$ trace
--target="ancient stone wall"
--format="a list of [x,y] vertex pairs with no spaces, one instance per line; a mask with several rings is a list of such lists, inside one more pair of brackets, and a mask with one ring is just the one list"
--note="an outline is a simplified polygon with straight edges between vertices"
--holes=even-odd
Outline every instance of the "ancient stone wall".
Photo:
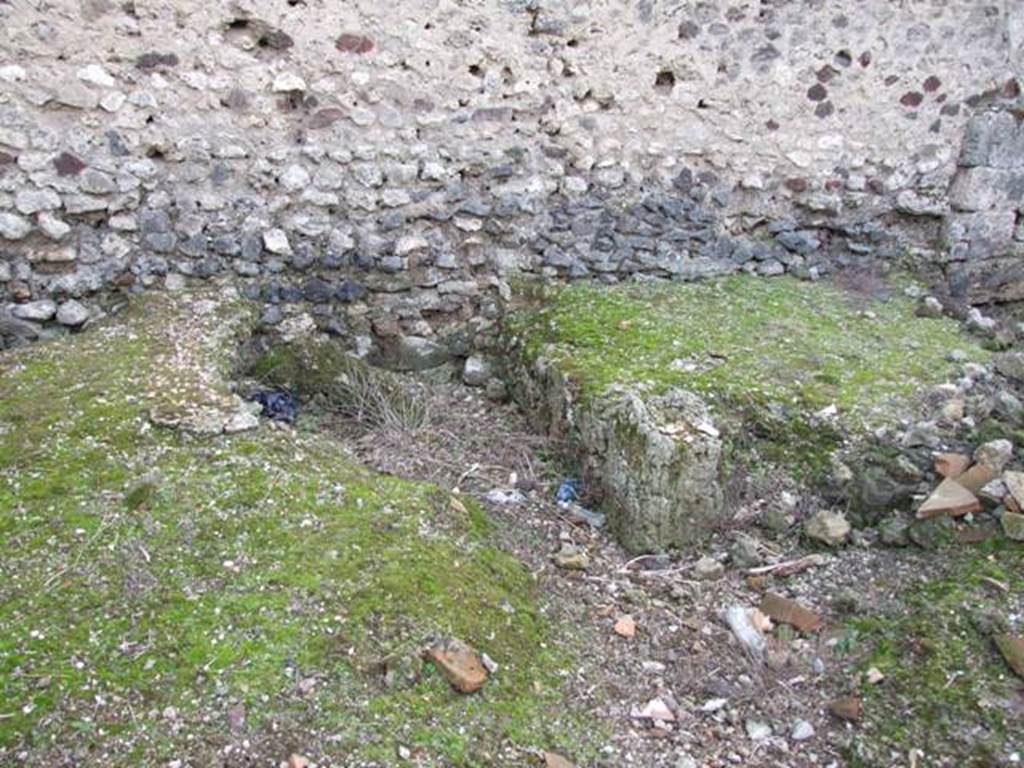
[[950,187],[951,212],[946,218],[950,284],[952,289],[973,301],[1018,301],[1024,299],[1024,161],[1024,108],[985,111],[968,122],[957,171]]
[[[844,262],[914,257],[976,286],[978,279],[952,267],[986,262],[989,212],[960,210],[980,176],[959,151],[970,118],[1019,104],[1024,31],[1018,0],[841,0],[679,1],[418,0],[399,4],[318,0],[240,0],[230,3],[0,0],[0,300],[20,321],[80,324],[110,291],[182,286],[187,280],[230,276],[264,304],[266,324],[288,323],[301,306],[325,330],[384,338],[440,336],[459,352],[491,321],[510,276],[520,271],[614,281],[639,273],[680,278],[740,270],[813,276]],[[1020,188],[1010,183],[998,204],[1003,241],[1010,210],[1019,218]],[[7,331],[28,334],[33,328],[8,322]]]

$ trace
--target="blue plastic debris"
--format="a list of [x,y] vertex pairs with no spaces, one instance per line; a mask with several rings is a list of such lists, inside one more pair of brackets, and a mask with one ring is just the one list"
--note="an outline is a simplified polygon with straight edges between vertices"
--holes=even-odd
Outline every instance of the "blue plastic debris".
[[556,495],[556,499],[559,503],[564,504],[578,501],[582,493],[582,486],[579,480],[572,478],[566,478],[561,484]]
[[299,403],[298,399],[290,393],[281,391],[268,390],[258,392],[252,399],[261,404],[263,415],[273,420],[289,423],[294,423],[298,415]]
[[594,528],[602,528],[605,523],[605,515],[588,509],[579,503],[583,492],[582,482],[575,478],[565,478],[556,492],[556,498],[558,505],[568,516],[575,523],[587,524]]

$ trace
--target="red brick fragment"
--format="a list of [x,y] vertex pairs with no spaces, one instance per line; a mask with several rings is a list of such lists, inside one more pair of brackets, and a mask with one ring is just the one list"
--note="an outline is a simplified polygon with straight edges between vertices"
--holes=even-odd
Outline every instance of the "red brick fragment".
[[801,632],[807,634],[819,631],[823,624],[820,615],[797,602],[774,593],[769,592],[763,597],[760,607],[762,612],[777,622],[791,625]]

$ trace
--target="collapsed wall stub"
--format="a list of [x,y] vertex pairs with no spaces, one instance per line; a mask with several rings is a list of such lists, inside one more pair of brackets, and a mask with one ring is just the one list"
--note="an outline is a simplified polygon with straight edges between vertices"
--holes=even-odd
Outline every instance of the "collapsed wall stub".
[[[512,273],[619,281],[638,274],[684,279],[739,271],[814,277],[843,264],[910,262],[950,279],[952,288],[975,301],[1017,298],[1014,271],[1021,240],[1019,166],[1000,167],[1003,149],[978,160],[971,148],[979,131],[989,146],[1013,147],[1020,130],[1004,128],[1020,100],[1021,23],[1008,4],[945,0],[905,5],[888,2],[620,3],[597,7],[557,3],[506,2],[470,8],[455,2],[423,2],[396,12],[378,3],[178,3],[173,7],[89,0],[39,5],[0,3],[0,298],[16,320],[14,335],[48,324],[79,325],[109,292],[181,287],[187,281],[229,277],[264,305],[264,324],[290,332],[310,324],[391,347],[426,338],[459,355],[483,342]],[[988,170],[1005,182],[996,199],[972,200]]]
[[1024,299],[1024,157],[1024,108],[1008,109],[986,111],[973,118],[967,125],[957,169],[950,187],[951,212],[945,217],[949,260],[947,270],[952,290],[972,302],[999,301],[1016,301]]

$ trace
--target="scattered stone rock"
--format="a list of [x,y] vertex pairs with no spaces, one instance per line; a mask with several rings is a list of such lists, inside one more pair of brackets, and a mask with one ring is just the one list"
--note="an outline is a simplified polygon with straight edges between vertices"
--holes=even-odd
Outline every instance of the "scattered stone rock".
[[64,177],[70,177],[79,175],[84,169],[88,167],[86,163],[76,156],[66,151],[60,153],[53,161],[53,165],[59,176]]
[[80,83],[71,81],[66,81],[58,85],[54,97],[54,101],[61,105],[75,109],[89,110],[97,108],[100,98],[92,91]]
[[288,759],[288,768],[309,768],[310,762],[307,758],[302,755],[293,752]]
[[336,39],[335,44],[336,49],[342,52],[358,54],[365,54],[373,50],[374,44],[372,39],[364,35],[353,33],[343,33]]
[[316,331],[316,324],[313,318],[307,313],[304,312],[291,317],[288,317],[281,321],[278,327],[278,331],[282,340],[286,342],[290,342],[302,338],[308,337]]
[[801,720],[794,724],[790,737],[794,741],[800,742],[809,740],[815,736],[815,729],[811,723],[805,720]]
[[56,264],[73,262],[77,260],[78,255],[74,247],[70,245],[52,248],[47,248],[36,254],[39,260],[44,263]]
[[892,467],[893,476],[902,482],[916,484],[924,479],[924,471],[906,455],[899,455]]
[[71,231],[71,227],[62,220],[47,211],[41,211],[37,217],[37,222],[44,235],[53,240],[60,241]]
[[739,605],[732,605],[724,612],[723,619],[743,647],[747,649],[754,658],[759,659],[763,658],[767,643],[761,631],[754,623],[751,618],[751,611]]
[[995,396],[993,400],[993,410],[995,414],[1003,420],[1013,425],[1019,425],[1024,418],[1024,403],[1012,393],[1006,390],[1001,390]]
[[101,66],[97,64],[90,64],[78,70],[77,73],[78,78],[88,83],[102,87],[112,87],[116,84],[114,78]]
[[902,517],[898,516],[893,516],[882,522],[879,526],[879,538],[882,544],[887,546],[896,548],[905,547],[910,543],[909,534],[910,522]]
[[908,533],[910,540],[916,545],[928,551],[934,551],[947,546],[954,541],[954,524],[952,518],[943,515],[938,517],[922,520],[918,520],[911,524]]
[[636,634],[636,625],[635,620],[628,614],[619,617],[614,626],[614,632],[618,635],[625,638],[633,638]]
[[997,321],[993,318],[986,316],[976,307],[972,307],[968,312],[966,320],[966,324],[969,329],[980,334],[990,334],[997,328]]
[[730,549],[730,559],[734,566],[742,569],[754,567],[760,564],[762,560],[758,541],[751,536],[741,533],[733,543]]
[[496,402],[505,402],[509,398],[507,385],[502,380],[495,378],[491,378],[487,383],[485,391],[486,397],[490,400]]
[[147,52],[138,56],[135,63],[136,67],[141,70],[151,70],[163,67],[171,68],[179,64],[179,57],[174,53]]
[[1001,439],[984,443],[975,450],[974,457],[975,462],[988,468],[996,475],[1002,472],[1013,456],[1014,446],[1009,440]]
[[589,566],[589,556],[583,549],[568,543],[563,543],[562,548],[554,555],[554,561],[557,567],[567,570],[586,570]]
[[943,316],[943,306],[939,300],[933,296],[925,296],[920,301],[916,309],[916,316],[930,318],[938,318]]
[[876,667],[870,667],[865,674],[865,680],[872,685],[877,685],[885,680],[885,675]]
[[983,501],[997,505],[1004,502],[1005,497],[1011,496],[1011,498],[1006,502],[1012,506],[1015,502],[1008,490],[1006,482],[1002,479],[997,478],[991,481],[981,488],[977,495]]
[[492,376],[491,367],[488,361],[483,356],[477,355],[472,355],[465,360],[462,375],[463,382],[468,386],[475,387],[485,387]]
[[1001,526],[1006,536],[1015,541],[1020,541],[1024,542],[1024,514],[1016,513],[1005,509],[1000,518]]
[[234,434],[258,428],[259,424],[259,417],[262,412],[267,411],[270,417],[274,418],[268,407],[268,400],[264,399],[251,402],[243,402],[239,404],[238,410],[226,420],[223,431],[227,434]]
[[725,569],[721,562],[711,556],[705,555],[698,560],[694,567],[693,573],[695,578],[699,580],[715,580],[721,578],[724,574]]
[[15,206],[20,213],[27,216],[35,214],[41,211],[48,211],[60,208],[61,204],[61,199],[58,193],[50,189],[41,189],[25,188],[18,191],[15,196]]
[[937,425],[933,422],[927,421],[915,424],[906,431],[902,440],[903,445],[910,448],[918,447],[935,448],[940,442],[940,437]]
[[826,509],[821,509],[806,521],[804,528],[805,534],[810,538],[831,547],[838,546],[846,541],[850,533],[851,526],[842,513]]
[[468,645],[457,639],[452,639],[446,642],[433,646],[425,651],[425,657],[439,668],[454,688],[461,693],[471,694],[480,690],[488,679],[488,673],[478,653]]
[[40,335],[38,328],[32,323],[21,320],[9,315],[0,312],[0,341],[7,337],[22,341],[32,341],[38,339]]
[[900,482],[885,469],[875,466],[864,467],[858,476],[857,499],[860,509],[868,511],[882,511],[901,506],[911,495],[914,487],[909,484]]
[[1003,476],[1003,481],[1006,493],[1013,497],[1018,506],[1024,508],[1024,472],[1014,471],[1006,471]]
[[819,631],[823,625],[820,615],[797,602],[774,593],[768,592],[764,596],[760,605],[760,610],[774,621],[791,625],[803,633],[807,634]]
[[863,703],[860,697],[844,697],[833,700],[828,705],[829,712],[838,719],[854,722],[861,719],[863,711]]
[[927,519],[940,516],[960,516],[981,511],[982,506],[977,496],[955,480],[946,478],[940,484],[918,509],[916,514],[918,519]]
[[523,503],[526,499],[522,493],[515,489],[507,490],[497,488],[490,491],[486,494],[485,499],[491,503],[502,506],[513,506]]
[[634,708],[631,712],[631,717],[637,719],[652,720],[664,722],[672,722],[676,720],[675,714],[665,701],[660,698],[655,698],[651,700],[641,709]]
[[279,182],[284,189],[289,192],[295,192],[306,189],[310,182],[310,174],[300,165],[296,164],[292,164],[285,169],[279,177]]
[[745,723],[745,730],[749,739],[754,742],[767,740],[772,734],[772,729],[770,725],[759,720],[748,719]]

